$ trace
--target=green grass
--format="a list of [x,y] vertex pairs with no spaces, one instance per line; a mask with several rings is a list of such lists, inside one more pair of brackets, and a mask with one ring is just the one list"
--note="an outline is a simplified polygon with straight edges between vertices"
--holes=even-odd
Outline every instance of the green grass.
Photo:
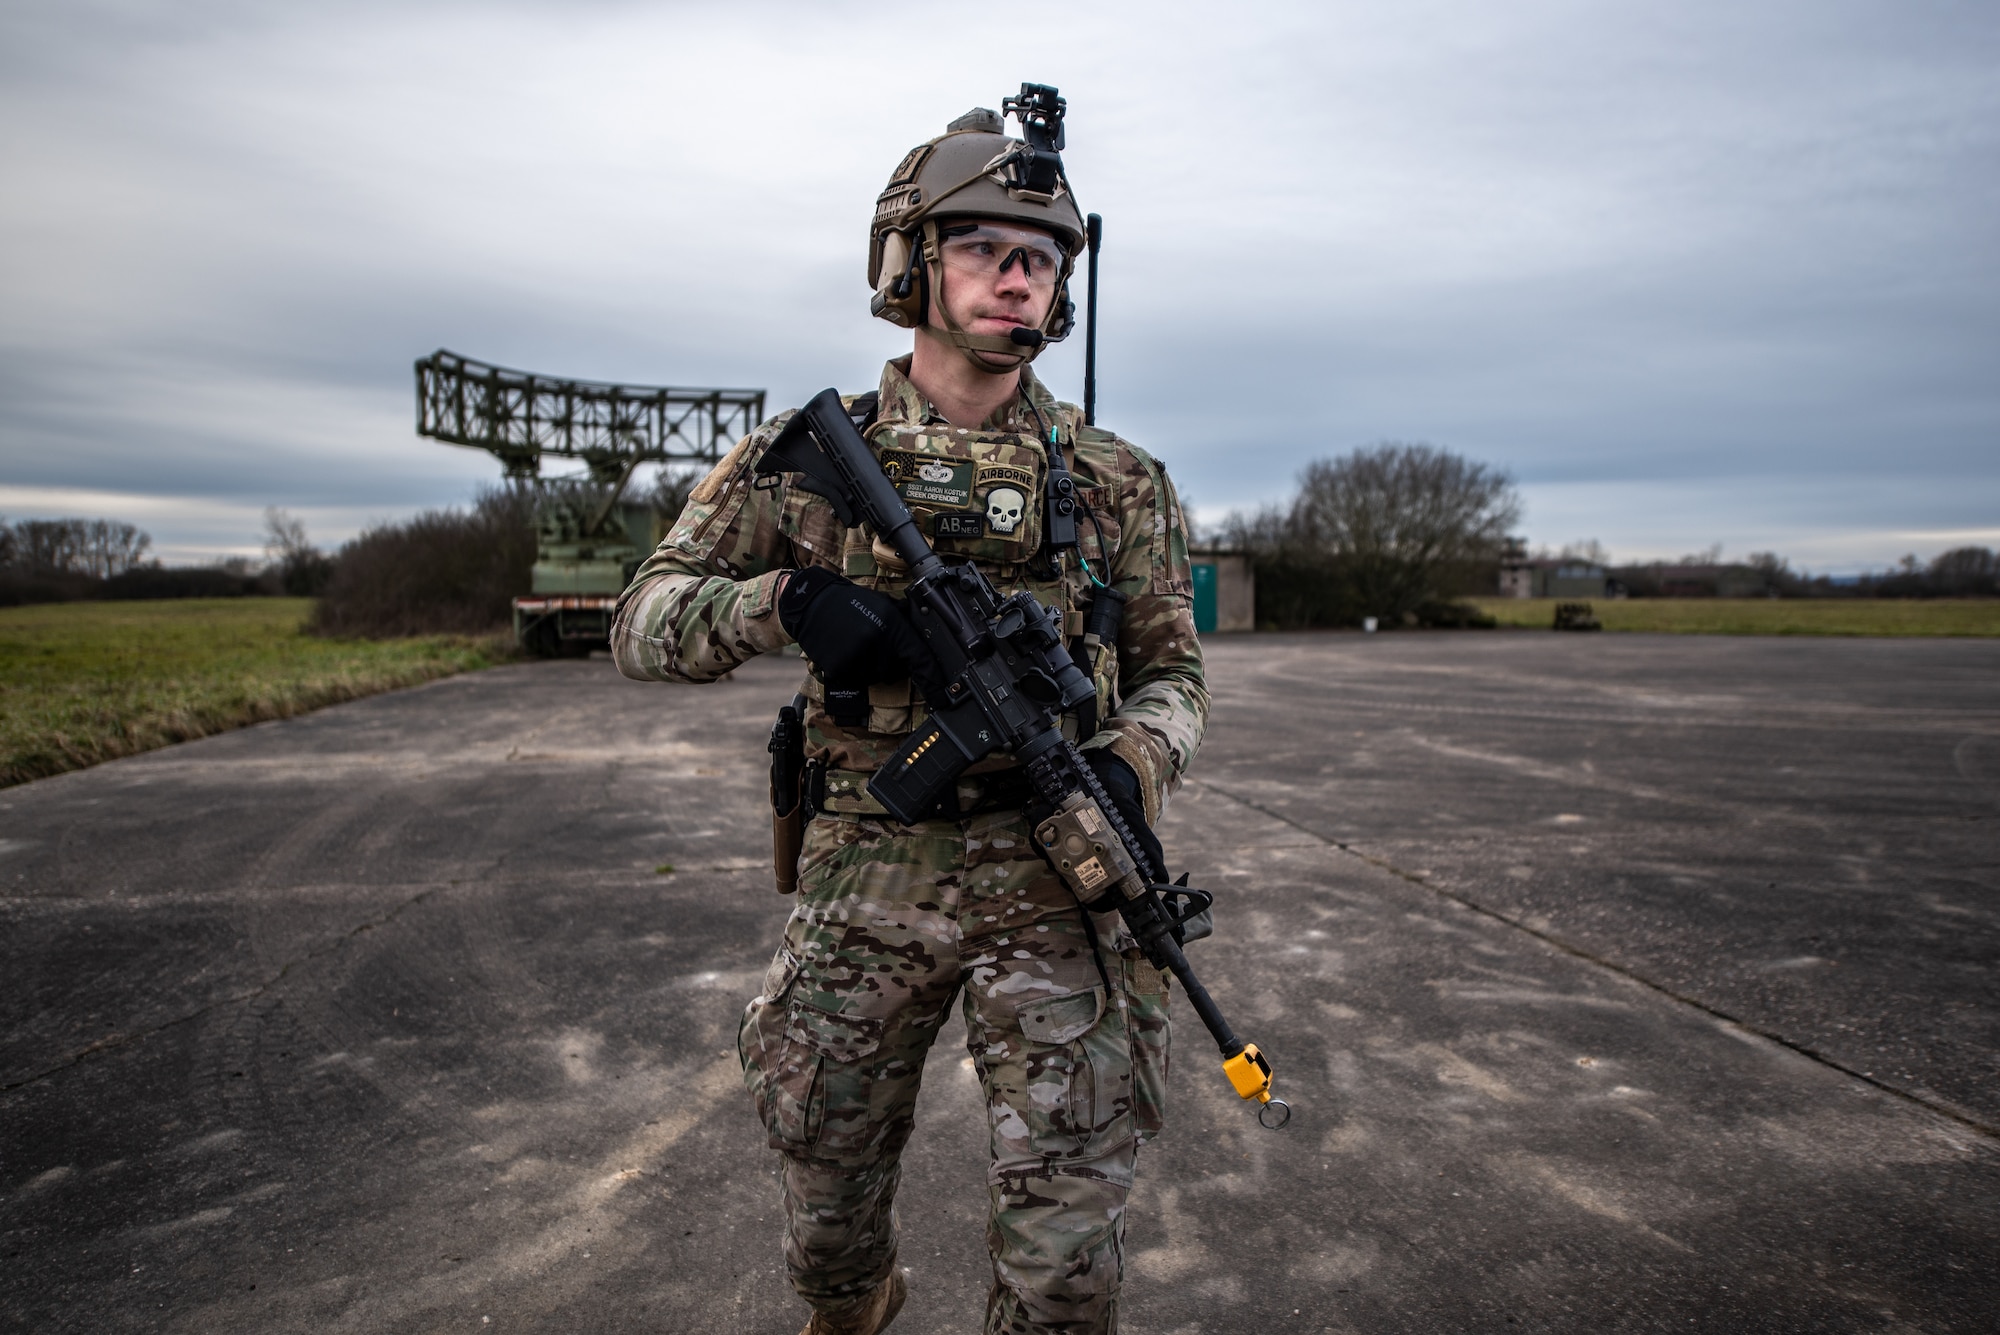
[[[1618,599],[1590,599],[1591,606],[1606,631],[1741,635],[1918,636],[2000,636],[2000,600],[1992,599]],[[1472,600],[1505,627],[1551,628],[1556,604],[1570,599],[1517,599],[1487,598]]]
[[503,638],[426,637],[388,641],[329,640],[302,634],[310,599],[247,598],[75,603],[0,609],[0,787],[99,762],[496,663],[510,648]]

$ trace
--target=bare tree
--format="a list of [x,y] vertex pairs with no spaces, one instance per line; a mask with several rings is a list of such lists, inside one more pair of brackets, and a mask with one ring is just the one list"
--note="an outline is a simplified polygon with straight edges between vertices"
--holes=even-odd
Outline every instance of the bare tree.
[[1426,602],[1458,591],[1472,570],[1494,560],[1520,516],[1520,504],[1507,474],[1430,444],[1387,442],[1306,467],[1288,520],[1291,542],[1337,562],[1363,611],[1389,619],[1401,618]]
[[1260,556],[1275,555],[1287,546],[1288,538],[1287,512],[1279,506],[1268,505],[1253,512],[1232,511],[1220,522],[1214,535],[1223,547]]
[[81,524],[78,538],[79,572],[102,579],[108,579],[140,565],[151,542],[150,536],[131,524],[99,519]]
[[1949,596],[1989,596],[2000,591],[2000,559],[1993,550],[1982,547],[1964,547],[1947,551],[1932,559],[1928,569],[1929,583],[1938,593]]
[[274,506],[266,508],[265,515],[266,532],[263,546],[268,560],[281,565],[298,554],[313,550],[303,522],[282,509]]
[[14,525],[16,563],[22,569],[36,572],[67,573],[75,559],[77,542],[76,521],[62,520],[23,520]]
[[310,542],[303,522],[280,508],[267,506],[264,547],[269,567],[274,570],[285,593],[297,596],[316,596],[324,590],[332,572],[332,560]]

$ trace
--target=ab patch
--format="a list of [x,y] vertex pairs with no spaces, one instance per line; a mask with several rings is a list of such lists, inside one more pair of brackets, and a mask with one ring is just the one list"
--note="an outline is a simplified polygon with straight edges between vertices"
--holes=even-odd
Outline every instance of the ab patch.
[[938,538],[959,538],[976,539],[984,536],[985,516],[982,512],[944,512],[936,515],[934,522],[934,536]]
[[906,503],[949,509],[966,509],[972,504],[975,465],[970,461],[951,460],[904,451],[884,450],[879,457],[883,471]]

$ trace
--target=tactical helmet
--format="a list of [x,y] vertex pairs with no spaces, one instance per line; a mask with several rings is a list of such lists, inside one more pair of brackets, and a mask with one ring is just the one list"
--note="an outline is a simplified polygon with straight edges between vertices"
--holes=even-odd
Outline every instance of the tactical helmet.
[[[1002,104],[1022,121],[1024,139],[1008,138],[1002,114],[978,107],[948,124],[944,134],[909,151],[878,198],[870,233],[868,281],[874,291],[870,313],[907,329],[927,324],[932,276],[939,271],[943,219],[988,218],[1042,229],[1055,237],[1065,256],[1049,310],[1038,330],[1016,330],[1011,337],[976,335],[961,329],[941,306],[946,334],[974,366],[986,373],[1002,374],[1031,362],[1048,343],[1063,340],[1074,326],[1074,307],[1066,287],[1085,239],[1084,222],[1071,193],[1059,154],[1065,142],[1062,120],[1066,104],[1053,87],[1023,83],[1021,95]],[[977,353],[996,354],[1011,359],[996,367]]]

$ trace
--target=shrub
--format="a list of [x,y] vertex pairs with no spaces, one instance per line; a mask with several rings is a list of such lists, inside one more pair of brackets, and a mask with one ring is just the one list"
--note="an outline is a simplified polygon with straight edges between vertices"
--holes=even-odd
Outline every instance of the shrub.
[[275,577],[268,573],[256,573],[240,563],[236,566],[194,567],[165,567],[154,565],[135,567],[105,581],[91,596],[117,600],[135,600],[267,596],[280,592]]
[[485,490],[468,511],[453,509],[427,511],[403,523],[377,525],[342,547],[309,625],[319,635],[385,637],[445,633],[481,634],[511,625],[511,598],[528,591],[536,552],[533,492],[519,487]]

